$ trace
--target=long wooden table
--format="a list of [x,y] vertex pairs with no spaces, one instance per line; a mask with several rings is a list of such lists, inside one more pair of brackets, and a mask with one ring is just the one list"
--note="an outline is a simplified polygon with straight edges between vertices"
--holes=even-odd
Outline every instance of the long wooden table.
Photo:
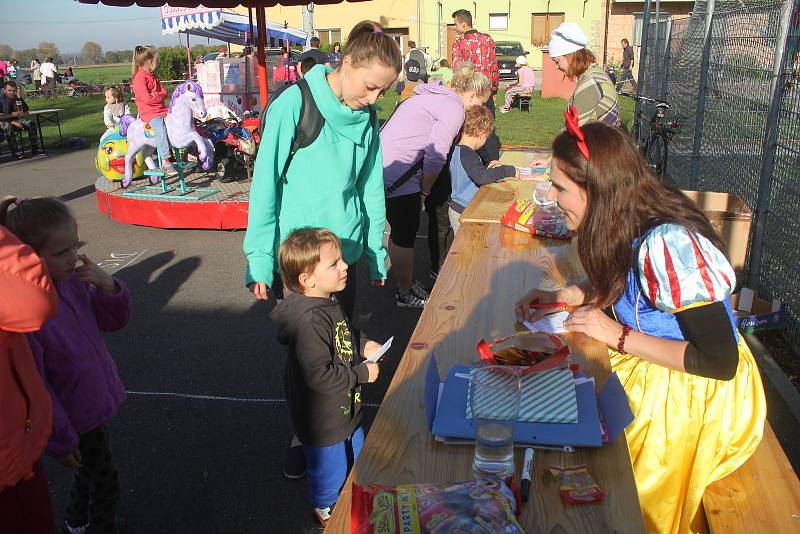
[[[474,362],[477,358],[475,347],[478,340],[496,338],[515,330],[514,303],[519,296],[533,287],[554,288],[584,277],[573,244],[535,238],[494,223],[468,223],[461,226],[434,288],[373,423],[363,449],[347,482],[326,532],[349,533],[352,482],[364,485],[372,483],[389,484],[460,481],[474,479],[471,469],[473,446],[445,445],[435,440],[427,425],[424,408],[425,377],[431,353],[435,352],[441,377],[453,364]],[[528,532],[645,532],[626,442],[623,435],[606,447],[580,449],[576,452],[539,451],[536,455],[530,500],[523,506],[521,520]],[[561,500],[558,485],[547,473],[549,466],[585,464],[607,495],[602,503],[578,507],[566,507]],[[606,347],[581,335],[571,334],[566,337],[576,360],[602,386],[610,371]],[[517,471],[522,463],[522,449],[516,451]]]

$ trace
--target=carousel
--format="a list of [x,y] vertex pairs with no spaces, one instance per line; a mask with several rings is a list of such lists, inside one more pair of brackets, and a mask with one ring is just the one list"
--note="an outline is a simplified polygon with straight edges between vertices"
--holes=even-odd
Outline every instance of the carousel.
[[[286,0],[205,0],[201,5],[196,1],[174,0],[167,5],[163,0],[78,0],[82,3],[121,6],[161,7],[162,34],[185,33],[187,40],[188,80],[178,85],[171,94],[166,124],[175,160],[175,172],[167,175],[162,171],[155,155],[155,140],[149,126],[136,117],[123,116],[119,124],[105,133],[99,143],[95,164],[98,174],[95,187],[99,211],[121,223],[163,228],[246,229],[252,171],[259,143],[259,118],[269,99],[268,73],[265,49],[269,43],[305,44],[308,36],[305,32],[267,21],[266,7],[306,5],[308,1]],[[244,52],[240,58],[223,57],[193,65],[189,53],[189,35],[217,39],[244,46]],[[238,4],[249,9],[246,16],[229,10]],[[338,4],[343,0],[321,0],[316,4]],[[257,49],[255,55],[246,53],[254,43]]]

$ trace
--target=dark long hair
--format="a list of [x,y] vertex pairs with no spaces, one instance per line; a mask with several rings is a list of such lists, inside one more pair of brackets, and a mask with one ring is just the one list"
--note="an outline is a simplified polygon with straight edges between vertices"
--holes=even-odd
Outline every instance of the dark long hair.
[[707,238],[724,253],[724,247],[719,236],[703,213],[677,188],[666,186],[652,176],[628,134],[621,129],[599,122],[592,122],[581,127],[590,153],[590,161],[586,161],[578,148],[575,137],[564,131],[553,142],[553,163],[587,192],[587,204],[584,217],[577,230],[578,250],[581,262],[596,293],[597,304],[602,307],[613,304],[624,292],[627,275],[635,260],[632,250],[633,241],[657,224],[671,222],[681,225]]

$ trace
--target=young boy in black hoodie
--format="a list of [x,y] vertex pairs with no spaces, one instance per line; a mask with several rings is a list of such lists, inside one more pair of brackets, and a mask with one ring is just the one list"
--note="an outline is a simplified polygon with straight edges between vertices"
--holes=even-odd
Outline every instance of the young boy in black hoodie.
[[[300,228],[287,236],[280,248],[279,261],[284,287],[291,292],[276,306],[271,315],[278,327],[278,339],[290,349],[285,375],[285,385],[294,431],[302,443],[307,465],[308,496],[318,520],[324,524],[329,518],[347,476],[363,445],[364,433],[361,427],[361,384],[375,382],[379,372],[378,363],[362,362],[359,333],[351,329],[343,309],[333,294],[345,288],[348,265],[342,260],[340,240],[332,231],[320,228]],[[381,346],[371,341],[365,341],[363,353],[372,355]]]

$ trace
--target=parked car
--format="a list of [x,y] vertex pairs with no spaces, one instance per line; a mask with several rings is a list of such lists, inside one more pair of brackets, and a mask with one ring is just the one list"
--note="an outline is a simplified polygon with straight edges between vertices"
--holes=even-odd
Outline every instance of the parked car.
[[521,42],[517,41],[495,41],[496,53],[496,59],[498,66],[500,80],[516,80],[517,76],[516,71],[517,71],[516,60],[519,56],[528,54],[529,52],[523,48]]

